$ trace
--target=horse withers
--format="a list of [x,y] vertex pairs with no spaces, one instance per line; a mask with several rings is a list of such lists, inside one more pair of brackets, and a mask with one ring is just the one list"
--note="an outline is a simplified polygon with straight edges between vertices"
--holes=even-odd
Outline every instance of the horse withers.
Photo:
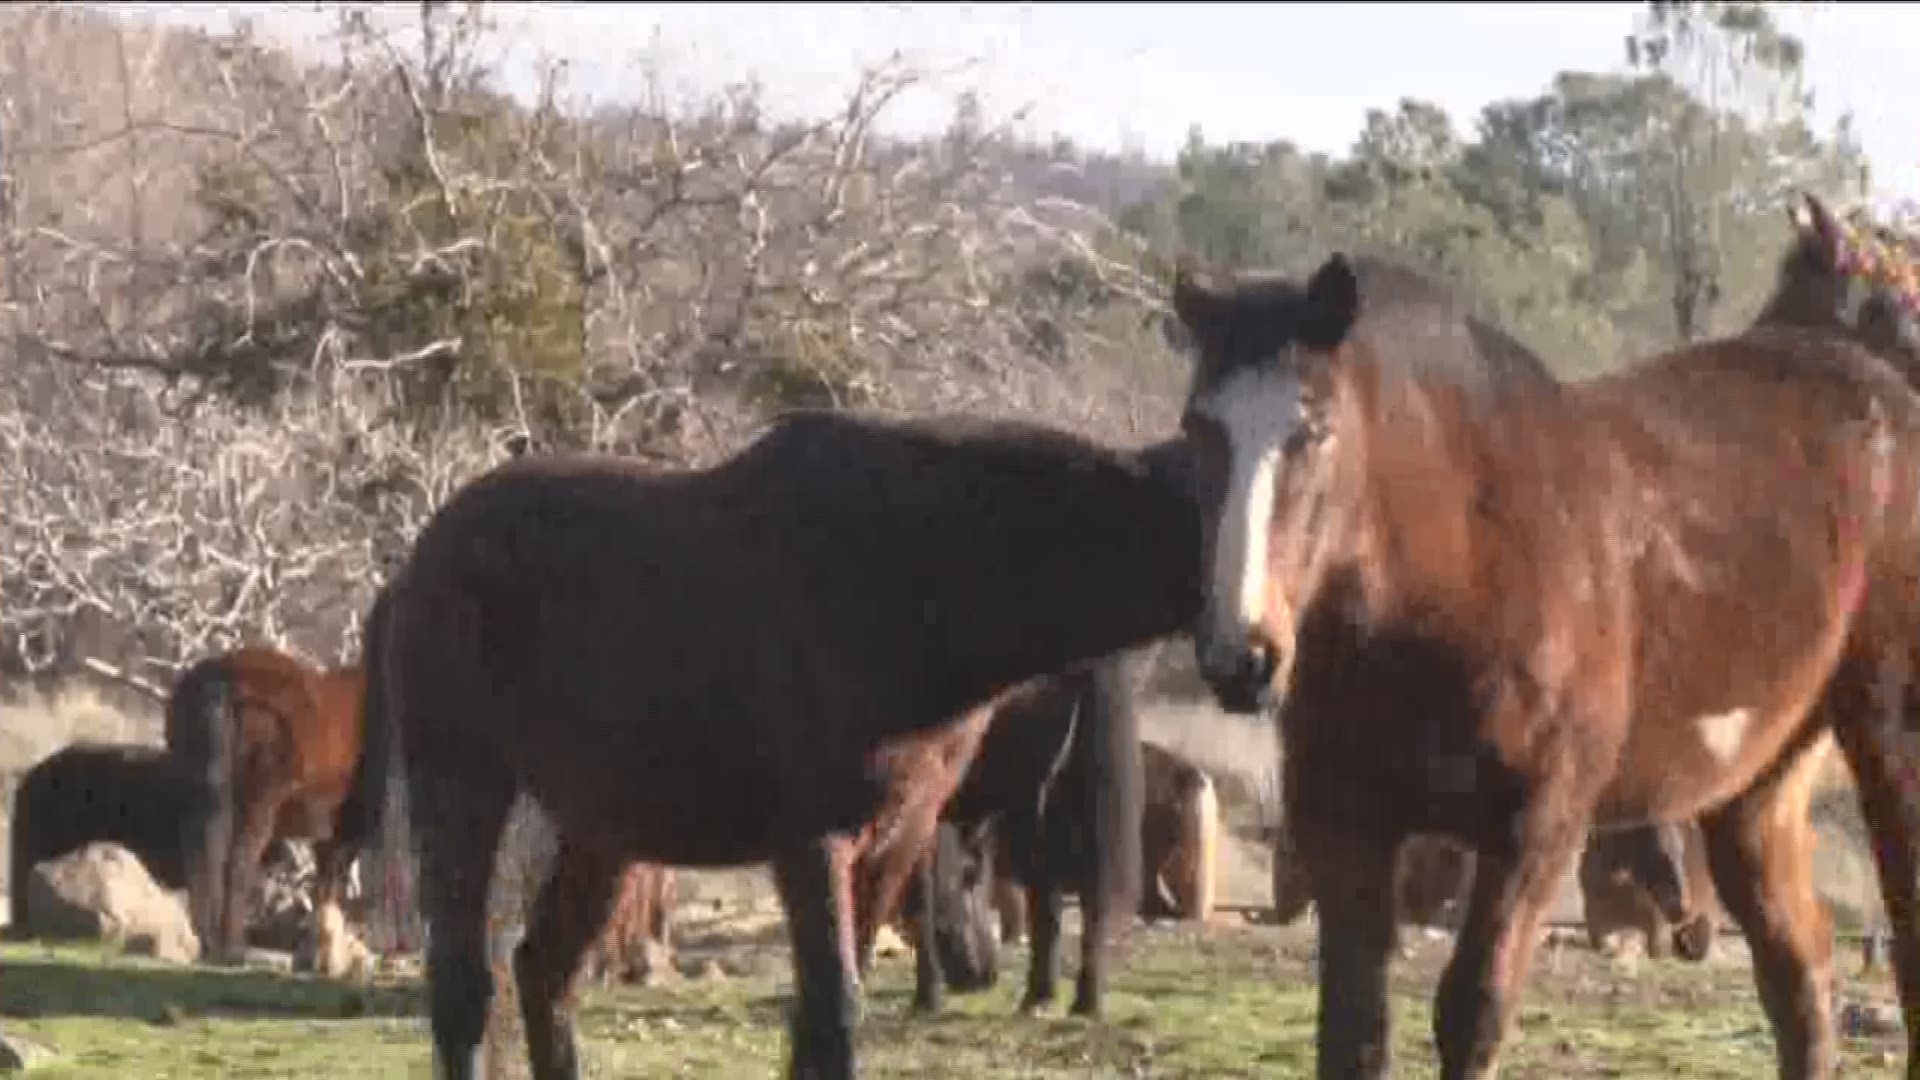
[[834,890],[833,838],[870,821],[886,788],[870,757],[891,739],[948,725],[1026,680],[1178,632],[1199,610],[1200,533],[1181,439],[1143,450],[1116,450],[1038,425],[972,420],[885,420],[844,413],[794,413],[715,467],[667,473],[611,456],[520,457],[467,484],[437,510],[383,595],[385,632],[369,635],[367,724],[398,735],[397,753],[366,754],[357,787],[376,806],[391,762],[404,766],[406,816],[418,842],[434,1054],[444,1077],[475,1077],[492,992],[485,921],[489,869],[508,809],[522,790],[537,800],[562,833],[555,867],[513,956],[529,1056],[538,1080],[579,1075],[570,992],[574,972],[606,920],[619,870],[634,858],[694,868],[771,862],[792,937],[798,1005],[790,1047],[795,1074],[832,1080],[853,1076],[854,981]]
[[1920,1037],[1920,926],[1915,920],[1917,794],[1902,782],[1912,755],[1897,730],[1920,721],[1920,490],[1920,399],[1888,362],[1839,329],[1765,326],[1675,351],[1582,384],[1474,385],[1447,369],[1459,345],[1506,339],[1496,328],[1431,303],[1440,287],[1388,264],[1331,256],[1308,280],[1218,284],[1183,272],[1173,299],[1200,352],[1184,423],[1195,442],[1206,541],[1207,595],[1194,637],[1201,668],[1223,706],[1251,708],[1283,672],[1287,815],[1320,911],[1319,1075],[1377,1078],[1390,1070],[1386,973],[1393,953],[1395,851],[1408,833],[1449,834],[1476,852],[1474,890],[1433,1013],[1443,1080],[1490,1076],[1539,937],[1540,921],[1589,826],[1700,820],[1716,892],[1748,938],[1783,1077],[1828,1077],[1834,1066],[1827,916],[1812,887],[1804,792],[1817,770],[1816,745],[1830,728],[1853,768],[1873,835],[1912,1039]]
[[279,651],[261,646],[249,646],[190,665],[176,682],[165,709],[166,742],[171,754],[212,793],[211,807],[188,839],[187,874],[192,922],[203,943],[203,955],[215,962],[235,963],[244,952],[250,901],[269,845],[276,840],[314,840],[317,865],[313,957],[320,974],[335,975],[326,958],[345,954],[337,943],[317,940],[338,932],[346,923],[324,909],[342,905],[353,863],[369,834],[359,815],[341,812],[362,751],[362,672],[357,664],[321,671]]

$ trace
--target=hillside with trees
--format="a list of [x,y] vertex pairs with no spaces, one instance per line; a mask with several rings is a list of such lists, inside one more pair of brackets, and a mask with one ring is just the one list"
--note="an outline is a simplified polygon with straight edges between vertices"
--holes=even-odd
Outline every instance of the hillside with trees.
[[1616,72],[1564,72],[1540,92],[1461,119],[1415,99],[1371,114],[1346,155],[1206,141],[1203,116],[1173,164],[1021,143],[968,102],[939,136],[911,140],[883,135],[889,105],[921,76],[900,65],[869,72],[842,109],[809,124],[772,122],[750,88],[675,115],[648,96],[585,116],[565,108],[558,77],[530,101],[508,96],[477,58],[485,7],[425,3],[418,50],[400,48],[353,8],[343,12],[334,62],[306,63],[247,39],[162,28],[65,5],[12,5],[0,11],[0,647],[10,677],[54,677],[93,667],[163,687],[181,663],[249,638],[323,659],[346,654],[378,578],[449,490],[521,447],[608,449],[673,465],[713,462],[790,405],[1033,415],[1129,443],[1170,429],[1185,366],[1164,314],[1164,280],[1177,255],[1299,272],[1333,249],[1372,251],[1441,275],[1575,379],[1740,323],[1754,312],[1786,236],[1785,200],[1801,186],[1843,205],[1865,192],[1867,165],[1850,131],[1814,131],[1799,48],[1758,5],[1650,5]]

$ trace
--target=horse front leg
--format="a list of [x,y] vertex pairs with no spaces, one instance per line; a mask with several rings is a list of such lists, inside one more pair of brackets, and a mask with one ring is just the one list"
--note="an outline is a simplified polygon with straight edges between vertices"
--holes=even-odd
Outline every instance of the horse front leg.
[[1490,1080],[1497,1075],[1498,1056],[1541,937],[1540,926],[1559,884],[1577,857],[1588,816],[1580,801],[1566,797],[1550,782],[1542,784],[1517,824],[1518,845],[1513,852],[1479,852],[1468,910],[1452,957],[1443,973],[1435,999],[1434,1030],[1443,1080]]
[[1920,887],[1920,758],[1909,731],[1920,730],[1920,702],[1909,680],[1880,686],[1882,696],[1900,695],[1897,699],[1871,703],[1878,715],[1866,714],[1869,699],[1863,698],[1852,716],[1835,716],[1834,735],[1855,777],[1857,792],[1870,835],[1887,924],[1884,931],[1869,930],[1862,944],[1862,974],[1875,969],[1876,944],[1886,945],[1903,1014],[1908,1043],[1907,1068],[1910,1075],[1920,1067],[1920,895],[1915,890]]
[[1308,887],[1309,900],[1319,914],[1318,949],[1319,1004],[1316,1035],[1317,1077],[1345,1080],[1381,1080],[1391,1074],[1390,1020],[1387,977],[1397,938],[1396,877],[1399,838],[1382,829],[1353,827],[1297,804],[1288,813],[1289,845]]
[[224,866],[225,878],[221,892],[217,937],[211,948],[213,962],[219,964],[238,964],[244,959],[251,903],[266,850],[271,842],[281,800],[270,796],[241,801],[240,821]]
[[796,973],[797,1006],[791,1021],[790,1077],[794,1080],[853,1080],[856,1074],[851,1038],[858,996],[851,957],[849,916],[850,892],[836,882],[835,857],[827,837],[798,842],[773,860],[775,884],[785,909]]
[[514,951],[514,967],[533,1080],[578,1080],[580,1073],[574,1018],[575,980],[587,952],[602,936],[620,895],[622,861],[563,838],[549,878],[541,888],[523,938]]
[[935,883],[935,853],[928,853],[916,867],[917,884],[916,911],[916,980],[913,1010],[930,1014],[940,1011],[942,1004],[945,977],[938,954],[937,941]]
[[1050,879],[1027,886],[1028,935],[1031,943],[1027,986],[1017,1010],[1026,1014],[1048,1005],[1054,1000],[1059,971],[1060,951],[1059,942],[1063,914],[1064,898],[1061,888]]
[[1089,869],[1080,891],[1082,916],[1081,961],[1076,980],[1075,996],[1069,1014],[1096,1019],[1101,1014],[1107,980],[1106,966],[1108,941],[1115,922],[1124,923],[1129,913],[1123,909],[1117,910],[1107,890],[1100,888],[1100,875]]

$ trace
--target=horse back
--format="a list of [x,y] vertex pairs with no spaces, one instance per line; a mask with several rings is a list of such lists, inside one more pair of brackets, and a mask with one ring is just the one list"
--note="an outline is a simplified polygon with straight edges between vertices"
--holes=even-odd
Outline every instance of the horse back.
[[1920,616],[1912,595],[1916,508],[1915,464],[1920,462],[1920,404],[1898,371],[1860,345],[1836,334],[1782,327],[1764,327],[1670,353],[1592,385],[1590,401],[1608,420],[1622,479],[1612,504],[1634,608],[1642,613],[1632,628],[1633,723],[1607,813],[1681,818],[1740,789],[1800,737],[1859,623],[1873,581],[1874,604],[1893,604],[1907,617]]

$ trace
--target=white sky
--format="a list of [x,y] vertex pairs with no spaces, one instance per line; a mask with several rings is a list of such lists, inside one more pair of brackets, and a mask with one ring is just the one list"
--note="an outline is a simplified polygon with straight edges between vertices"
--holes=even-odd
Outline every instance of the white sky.
[[[1402,96],[1433,100],[1467,125],[1490,100],[1538,94],[1558,70],[1619,70],[1639,3],[1183,4],[737,4],[731,3],[494,3],[509,69],[523,85],[542,53],[570,61],[570,87],[595,100],[616,100],[641,88],[634,60],[653,57],[679,93],[704,94],[756,74],[782,113],[818,116],[842,101],[859,68],[897,49],[936,64],[980,61],[942,97],[903,102],[896,119],[903,128],[938,127],[950,116],[951,93],[967,85],[981,89],[992,116],[1031,106],[1030,134],[1062,133],[1085,145],[1115,150],[1130,145],[1170,158],[1197,122],[1210,139],[1289,139],[1311,150],[1347,150],[1368,108],[1391,108]],[[1796,5],[1781,21],[1807,45],[1809,77],[1822,127],[1850,109],[1872,160],[1881,196],[1920,196],[1920,5],[1850,2]],[[268,34],[297,44],[321,42],[334,17],[315,3],[181,4],[99,4],[217,28],[238,12],[257,14]],[[384,14],[403,24],[415,18],[415,3],[393,3]]]

